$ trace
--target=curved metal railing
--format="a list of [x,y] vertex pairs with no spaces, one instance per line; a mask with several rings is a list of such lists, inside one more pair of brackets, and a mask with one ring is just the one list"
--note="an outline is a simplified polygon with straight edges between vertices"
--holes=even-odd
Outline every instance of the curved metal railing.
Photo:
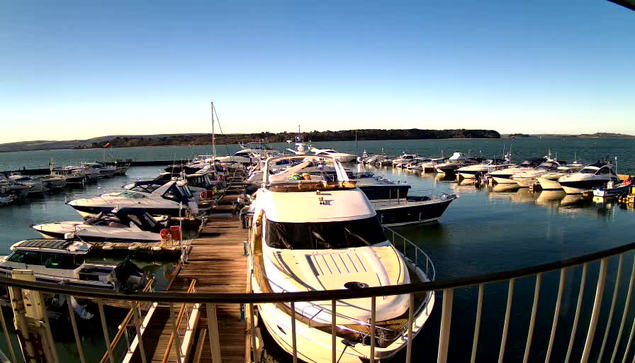
[[[564,283],[568,271],[575,267],[582,267],[582,276],[577,296],[578,302],[575,308],[575,320],[566,327],[568,336],[567,359],[579,353],[581,362],[588,362],[593,348],[596,354],[599,346],[599,358],[616,357],[632,358],[631,347],[634,336],[635,326],[629,331],[626,322],[633,319],[631,299],[635,282],[635,263],[628,279],[628,291],[624,294],[624,281],[620,284],[625,257],[635,249],[635,242],[624,245],[564,260],[514,270],[439,281],[431,281],[392,286],[372,287],[352,291],[344,289],[339,290],[284,293],[240,294],[215,294],[201,293],[193,294],[162,292],[145,292],[129,294],[39,282],[21,281],[0,276],[0,285],[18,289],[24,289],[71,296],[96,298],[99,304],[105,300],[116,300],[161,303],[205,303],[209,309],[219,303],[247,304],[253,317],[253,303],[284,303],[293,305],[297,302],[305,302],[330,300],[334,308],[337,300],[373,298],[384,296],[410,294],[412,304],[414,293],[433,292],[442,293],[442,303],[435,308],[440,311],[441,321],[438,333],[439,339],[437,355],[437,362],[447,362],[448,356],[452,319],[454,292],[463,288],[478,287],[478,292],[471,359],[474,363],[478,348],[485,286],[500,283],[507,283],[507,298],[499,351],[499,361],[504,357],[509,329],[515,282],[524,278],[535,278],[534,297],[525,345],[523,362],[529,361],[533,333],[538,315],[545,315],[537,313],[541,289],[546,289],[541,284],[543,274],[550,272],[559,272],[560,278],[555,306],[553,306],[553,319],[548,348],[535,352],[549,361],[554,349],[564,349],[566,344],[554,346],[563,297]],[[600,261],[593,299],[593,304],[587,317],[588,309],[581,309],[589,264]],[[429,260],[424,252],[414,248],[406,242],[402,248],[415,263]],[[607,324],[599,324],[602,301],[611,298]],[[579,324],[585,328],[584,345],[576,345],[582,352],[575,353],[573,348]],[[409,318],[408,328],[406,362],[410,361],[412,336],[412,317]],[[610,260],[620,260],[615,275],[608,278]],[[616,283],[611,296],[605,296],[607,280]],[[616,317],[619,322],[619,332],[615,334],[616,327],[612,327],[613,316],[617,311],[621,312]],[[426,270],[430,276],[434,276],[434,265],[428,262]],[[403,244],[402,236],[395,232],[396,245]],[[333,345],[334,356],[342,352],[342,347]],[[605,329],[603,336],[595,337],[599,326]],[[103,309],[99,308],[103,327],[105,327]],[[619,298],[624,300],[622,311],[618,305]],[[254,353],[253,360],[258,362],[258,355]],[[76,337],[78,347],[83,343]],[[453,324],[466,324],[456,320]],[[580,322],[587,318],[588,324]],[[605,311],[602,320],[606,320]]]

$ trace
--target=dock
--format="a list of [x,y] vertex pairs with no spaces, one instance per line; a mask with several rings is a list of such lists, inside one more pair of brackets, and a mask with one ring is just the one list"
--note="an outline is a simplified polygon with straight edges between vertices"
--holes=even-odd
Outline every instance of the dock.
[[[231,215],[213,215],[202,229],[199,237],[191,241],[191,251],[187,262],[180,265],[171,278],[165,291],[187,293],[241,293],[250,292],[250,285],[248,279],[249,259],[245,255],[244,242],[247,238],[247,230],[242,228],[239,217]],[[212,353],[207,320],[210,316],[205,305],[197,304],[174,304],[173,306],[154,304],[141,307],[142,349],[135,338],[128,348],[129,353],[124,362],[142,362],[140,350],[143,350],[147,362],[212,362]],[[220,352],[223,362],[250,362],[250,335],[244,309],[238,304],[217,304],[214,308],[218,326]],[[181,346],[181,359],[176,358],[176,346]],[[130,328],[132,318],[121,325]],[[105,356],[102,362],[107,361],[109,357]],[[178,333],[174,335],[175,325]],[[123,339],[116,341],[121,343]]]

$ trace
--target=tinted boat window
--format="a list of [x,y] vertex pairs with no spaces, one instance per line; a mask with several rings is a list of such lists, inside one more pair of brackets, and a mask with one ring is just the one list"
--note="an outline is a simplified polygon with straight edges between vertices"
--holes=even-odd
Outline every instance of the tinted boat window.
[[383,231],[376,216],[368,219],[337,222],[313,223],[285,223],[273,222],[267,219],[267,245],[274,248],[287,249],[335,249],[368,246],[374,244],[386,241]]

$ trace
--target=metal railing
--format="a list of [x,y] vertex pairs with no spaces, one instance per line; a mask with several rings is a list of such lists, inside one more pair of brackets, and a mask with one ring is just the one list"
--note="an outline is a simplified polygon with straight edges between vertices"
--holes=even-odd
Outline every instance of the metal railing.
[[[440,362],[455,361],[448,354],[464,354],[472,363],[477,360],[494,361],[510,360],[509,350],[512,345],[519,361],[624,362],[633,360],[632,342],[635,335],[635,323],[632,299],[635,271],[634,255],[635,243],[621,246],[561,261],[508,271],[471,277],[351,290],[316,291],[292,293],[228,294],[149,292],[126,294],[103,290],[0,278],[0,285],[21,289],[78,297],[95,299],[99,310],[99,322],[102,327],[106,348],[127,338],[124,333],[111,336],[103,306],[107,300],[125,301],[134,304],[206,304],[211,354],[215,363],[222,361],[219,340],[219,324],[215,313],[217,304],[244,304],[250,307],[249,314],[253,320],[256,305],[268,303],[283,303],[291,307],[290,321],[292,342],[287,348],[295,361],[306,347],[298,343],[299,336],[296,330],[295,304],[299,302],[331,301],[333,323],[336,321],[338,301],[350,299],[371,298],[371,329],[377,325],[376,298],[394,295],[409,295],[412,307],[415,293],[434,292],[443,298],[434,310],[438,318],[427,322],[422,331],[439,338],[419,342],[424,345],[435,345],[437,354],[427,349],[428,359]],[[504,307],[497,319],[484,320],[483,313],[487,302],[485,291],[496,291],[495,297],[504,300]],[[138,339],[137,350],[144,351],[142,328],[149,326],[138,309],[133,309],[129,321]],[[520,287],[531,283],[531,304],[525,315],[511,312],[519,300],[517,295]],[[410,309],[407,327],[404,361],[412,362],[414,309]],[[9,334],[13,329],[0,313],[0,320],[12,360],[16,362],[19,353]],[[332,324],[329,329],[332,336],[332,361],[337,362],[346,349],[342,344],[338,345],[336,324]],[[474,330],[468,343],[464,340],[461,347],[452,345],[451,329]],[[77,333],[74,311],[69,309],[75,340],[81,361],[86,362],[82,341]],[[473,305],[453,297],[476,288],[478,293]],[[429,261],[420,252],[412,253],[407,241],[403,250],[408,260]],[[368,359],[372,362],[378,349],[376,337],[371,333]],[[462,314],[469,310],[475,313],[474,320],[453,319],[453,314]],[[116,362],[115,352],[109,348],[103,361]],[[169,322],[180,335],[184,329],[176,322]],[[555,294],[555,302],[543,301],[550,292]],[[478,349],[484,344],[495,344],[497,349]],[[427,274],[434,275],[434,266],[428,262]],[[575,298],[567,301],[564,290],[569,291]],[[539,326],[546,326],[543,334],[535,334]],[[399,234],[395,233],[396,245],[403,243]],[[259,355],[254,352],[252,358],[254,362],[259,362]],[[488,339],[480,339],[483,331],[488,331]],[[552,277],[557,277],[557,286],[549,283]],[[564,319],[565,310],[572,314],[570,319]],[[491,335],[494,331],[501,339],[496,341]],[[575,289],[571,290],[571,280],[574,276]],[[459,310],[453,306],[458,300],[461,305]]]

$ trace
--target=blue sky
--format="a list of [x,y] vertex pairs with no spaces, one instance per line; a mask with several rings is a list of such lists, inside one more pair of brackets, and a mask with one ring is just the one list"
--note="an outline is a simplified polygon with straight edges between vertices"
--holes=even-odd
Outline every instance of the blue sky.
[[42,139],[78,139],[104,135],[206,132],[210,130],[209,101],[215,101],[224,132],[294,131],[300,123],[304,130],[367,128],[489,128],[502,132],[551,133],[619,132],[635,134],[635,12],[603,0],[470,1],[252,1],[201,2],[153,1],[9,1],[0,6],[0,142]]

